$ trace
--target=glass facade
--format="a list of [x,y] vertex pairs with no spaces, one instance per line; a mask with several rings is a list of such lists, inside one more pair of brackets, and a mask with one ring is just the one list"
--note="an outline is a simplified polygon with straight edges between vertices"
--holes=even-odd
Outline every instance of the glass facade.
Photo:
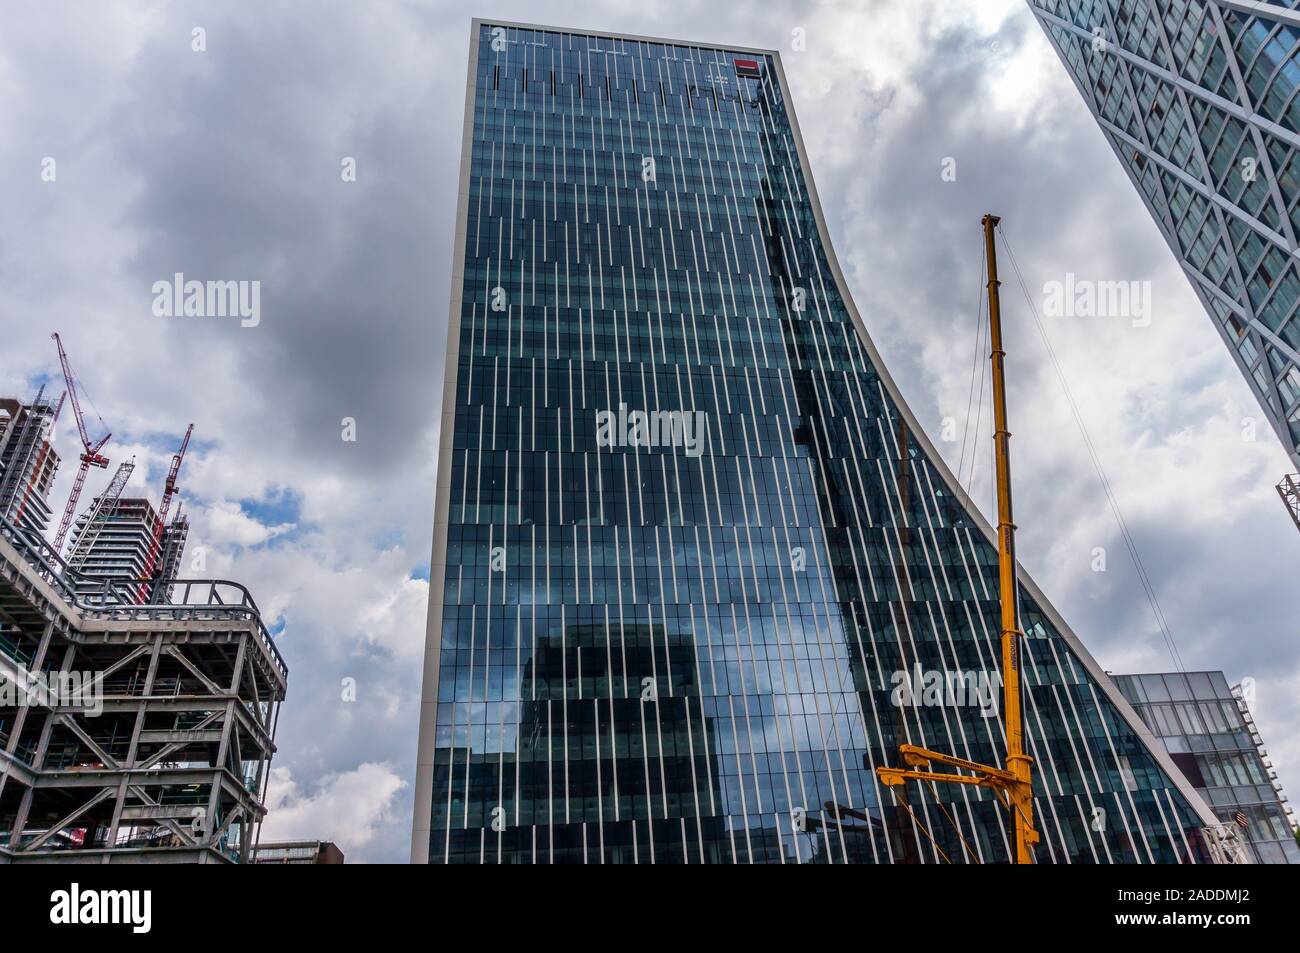
[[1181,264],[1292,460],[1300,467],[1300,279],[1297,237],[1300,227],[1300,0],[1236,3],[1207,0],[1030,0],[1030,5]]
[[[998,662],[997,554],[986,522],[963,504],[954,480],[899,399],[845,290],[822,220],[776,53],[476,22],[473,28],[442,435],[412,859],[437,863],[878,863],[1007,862],[1008,818],[988,791],[967,786],[880,788],[874,766],[897,765],[900,742],[996,764],[1004,747]],[[1210,816],[1110,682],[1022,573],[1026,734],[1035,769],[1041,862],[1204,862],[1198,829]]]
[[1300,850],[1293,833],[1293,825],[1279,784],[1253,720],[1246,695],[1238,688],[1230,688],[1222,671],[1115,676],[1116,684],[1171,756],[1184,775],[1199,790],[1222,823],[1244,823],[1242,834],[1256,863],[1300,863]]

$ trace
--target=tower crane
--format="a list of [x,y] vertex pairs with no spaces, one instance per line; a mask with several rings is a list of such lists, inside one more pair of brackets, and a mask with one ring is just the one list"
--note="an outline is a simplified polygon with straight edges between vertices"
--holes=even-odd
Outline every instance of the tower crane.
[[52,545],[55,552],[59,552],[74,518],[76,507],[90,467],[106,469],[110,460],[99,452],[110,438],[112,433],[107,433],[96,442],[92,442],[87,431],[73,374],[59,334],[55,332],[51,335],[57,345],[61,368],[65,381],[67,395],[71,403],[83,449],[79,458],[80,464],[61,522]]
[[139,602],[148,602],[151,594],[153,576],[161,549],[161,543],[170,506],[178,488],[176,480],[193,430],[194,423],[190,423],[178,451],[173,457],[166,479],[149,550],[142,574],[142,585],[139,596]]

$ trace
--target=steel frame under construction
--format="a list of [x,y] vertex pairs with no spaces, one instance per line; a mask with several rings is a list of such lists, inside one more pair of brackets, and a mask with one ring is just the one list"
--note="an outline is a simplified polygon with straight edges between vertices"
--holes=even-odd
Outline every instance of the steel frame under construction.
[[1277,486],[1278,493],[1296,525],[1300,529],[1300,474],[1286,475]]
[[0,419],[0,517],[8,518],[18,525],[36,532],[43,532],[51,515],[47,498],[60,462],[59,458],[50,441],[50,430],[57,419],[62,403],[45,398],[43,386],[29,404],[18,398],[0,400],[0,411],[9,411],[8,426]]
[[85,584],[43,539],[6,521],[0,523],[0,862],[250,862],[260,828],[279,707],[286,693],[287,669],[245,587],[221,580],[164,580],[150,604],[136,604],[132,585],[100,579],[95,600],[85,599]]

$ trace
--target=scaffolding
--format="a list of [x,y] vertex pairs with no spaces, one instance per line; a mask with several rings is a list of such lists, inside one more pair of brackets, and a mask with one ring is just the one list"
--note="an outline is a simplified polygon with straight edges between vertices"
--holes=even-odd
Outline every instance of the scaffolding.
[[137,582],[80,576],[38,535],[0,519],[0,863],[57,862],[251,862],[260,829],[279,709],[287,688],[287,668],[246,588],[214,580],[161,579],[151,604],[135,604]]
[[138,589],[136,593],[146,596],[149,602],[168,602],[172,594],[172,588],[159,581],[179,576],[182,558],[190,527],[189,518],[178,508],[176,515],[164,530],[156,567],[151,577],[152,584]]
[[1276,487],[1296,526],[1300,529],[1300,474],[1291,474],[1284,477]]
[[1251,704],[1251,697],[1239,682],[1231,687],[1231,691],[1250,737],[1266,772],[1268,780],[1273,789],[1278,802],[1286,815],[1288,829],[1293,831],[1297,829],[1295,813],[1283,788],[1276,769],[1266,748],[1261,734],[1254,719]]

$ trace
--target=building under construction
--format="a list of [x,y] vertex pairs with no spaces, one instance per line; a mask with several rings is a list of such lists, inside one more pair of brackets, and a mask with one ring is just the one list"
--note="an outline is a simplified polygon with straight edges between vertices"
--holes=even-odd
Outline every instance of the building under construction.
[[0,398],[0,515],[19,526],[43,534],[51,518],[49,496],[59,464],[59,456],[51,444],[52,430],[62,402],[56,403],[45,398],[43,388],[29,404],[15,398]]
[[[78,595],[85,601],[97,601],[104,598],[104,583],[108,580],[145,582],[152,577],[173,578],[179,574],[179,566],[189,529],[188,519],[180,513],[165,528],[151,502],[141,497],[119,498],[108,500],[100,499],[77,520],[67,562],[77,574]],[[149,570],[151,551],[156,539],[160,539],[155,570]]]
[[[68,398],[84,452],[53,543],[43,537],[51,515],[49,497],[58,458],[50,445],[53,424],[65,400],[0,401],[0,863],[101,862],[251,863],[260,830],[278,712],[286,693],[287,669],[249,592],[236,582],[178,578],[189,522],[179,513],[167,522],[192,425],[170,463],[158,508],[141,495],[123,495],[136,462],[121,462],[106,486],[78,516],[77,503],[91,468],[108,469],[106,427],[93,439],[83,419],[76,380],[61,340],[56,337]],[[61,545],[70,527],[73,536],[65,559]]]
[[39,538],[6,522],[0,524],[0,862],[249,862],[260,826],[279,706],[285,697],[287,670],[248,591],[235,583],[169,579],[150,603],[136,603],[139,587],[106,578],[95,602],[86,602],[78,591],[85,581]]

